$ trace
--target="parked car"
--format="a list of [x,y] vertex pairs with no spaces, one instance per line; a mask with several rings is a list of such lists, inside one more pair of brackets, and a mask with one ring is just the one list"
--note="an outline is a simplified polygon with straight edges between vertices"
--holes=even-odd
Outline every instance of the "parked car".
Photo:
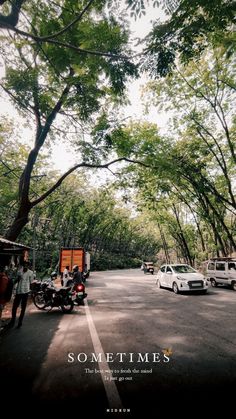
[[142,268],[145,274],[148,273],[154,274],[154,267],[153,262],[143,262],[141,270]]
[[209,260],[207,264],[206,273],[207,278],[211,283],[212,286],[215,287],[219,284],[222,284],[230,286],[235,292],[236,290],[236,259],[230,258],[214,258],[210,260]]
[[190,266],[186,264],[169,264],[161,266],[161,267],[157,274],[157,278],[156,283],[159,288],[165,287],[166,288],[170,288],[177,294],[180,292],[201,291],[202,293],[206,293],[208,289],[208,283],[206,278],[199,272],[194,269]]

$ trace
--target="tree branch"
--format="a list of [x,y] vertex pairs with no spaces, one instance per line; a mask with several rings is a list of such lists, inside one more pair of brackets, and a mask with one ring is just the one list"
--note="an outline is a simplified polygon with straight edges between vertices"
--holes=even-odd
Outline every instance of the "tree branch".
[[236,91],[236,86],[235,86],[229,82],[225,80],[219,78],[218,80],[223,84],[225,85],[234,91]]
[[44,41],[50,40],[51,39],[57,37],[65,32],[70,28],[76,23],[80,21],[81,20],[83,16],[89,8],[94,1],[95,0],[90,0],[88,3],[79,15],[66,26],[64,28],[57,32],[48,36],[45,36],[41,38]]
[[34,113],[34,109],[31,105],[27,106],[21,101],[16,97],[15,98],[14,94],[1,83],[0,82],[0,87],[15,101],[19,106],[19,103],[21,107],[28,112],[32,113],[33,115]]
[[71,168],[61,176],[55,184],[37,199],[31,202],[31,207],[34,207],[45,199],[60,186],[65,179],[72,173],[77,169],[82,167],[93,168],[105,169],[109,169],[109,166],[118,162],[124,161],[141,165],[145,167],[151,167],[140,161],[129,159],[130,158],[121,157],[104,164],[92,164],[84,162],[82,162],[76,165]]
[[[39,43],[47,42],[48,43],[57,45],[66,48],[74,50],[81,54],[87,54],[106,57],[114,59],[121,59],[126,60],[130,59],[129,57],[122,55],[109,53],[107,52],[94,51],[90,50],[82,49],[73,45],[53,39],[50,39],[44,40],[44,37],[37,36],[21,30],[17,28],[16,28],[10,24],[6,24],[6,25],[2,27],[5,29],[11,30],[18,34],[27,38],[33,39],[35,41]],[[1,28],[1,23],[0,26]]]
[[[60,110],[64,102],[64,100],[67,96],[69,92],[70,88],[70,86],[71,85],[67,84],[64,89],[62,93],[60,98],[56,104],[47,118],[43,129],[42,129],[40,134],[37,139],[37,146],[40,148],[42,146],[47,135],[56,116]],[[71,72],[70,76],[74,75],[72,74],[73,70],[71,70]]]

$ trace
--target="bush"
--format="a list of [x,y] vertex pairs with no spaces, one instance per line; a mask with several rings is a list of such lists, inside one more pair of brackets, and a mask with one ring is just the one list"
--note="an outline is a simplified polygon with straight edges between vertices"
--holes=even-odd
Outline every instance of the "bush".
[[116,269],[120,269],[139,268],[141,264],[141,260],[136,258],[127,257],[123,255],[105,254],[97,254],[95,255],[91,255],[91,271],[99,271]]

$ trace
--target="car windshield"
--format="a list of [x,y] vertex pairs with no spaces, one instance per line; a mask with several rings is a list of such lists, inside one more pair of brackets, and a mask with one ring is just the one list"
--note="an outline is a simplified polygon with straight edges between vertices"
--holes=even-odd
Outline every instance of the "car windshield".
[[195,270],[191,267],[187,265],[177,265],[173,266],[172,264],[172,269],[173,269],[175,273],[194,273],[197,271]]

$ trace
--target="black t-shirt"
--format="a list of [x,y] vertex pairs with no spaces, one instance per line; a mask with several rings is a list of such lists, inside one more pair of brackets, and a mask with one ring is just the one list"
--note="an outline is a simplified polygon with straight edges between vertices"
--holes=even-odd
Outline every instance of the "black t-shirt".
[[77,283],[82,283],[82,276],[80,271],[77,271],[73,273],[73,282],[79,284]]

